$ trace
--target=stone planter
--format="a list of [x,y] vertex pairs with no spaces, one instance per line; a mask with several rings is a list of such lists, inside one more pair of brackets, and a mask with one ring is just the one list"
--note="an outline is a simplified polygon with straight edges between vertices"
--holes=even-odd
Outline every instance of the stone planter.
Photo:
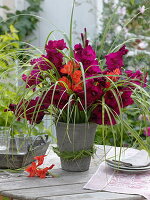
[[[88,150],[92,149],[94,141],[95,133],[97,125],[93,123],[85,124],[87,123],[79,124],[68,124],[68,127],[66,123],[58,122],[56,126],[57,144],[58,150],[59,148],[59,152],[69,152],[73,154],[75,153],[73,152],[79,152],[83,150]],[[91,156],[87,155],[79,159],[73,158],[75,159],[67,159],[60,156],[61,164],[62,169],[68,171],[85,171],[89,169],[90,162],[91,160]]]

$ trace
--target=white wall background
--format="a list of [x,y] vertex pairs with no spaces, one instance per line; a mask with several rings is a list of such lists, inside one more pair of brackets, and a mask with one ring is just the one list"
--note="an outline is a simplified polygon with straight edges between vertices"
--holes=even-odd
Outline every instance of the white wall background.
[[[47,36],[51,31],[56,30],[53,35],[51,39],[61,39],[62,37],[62,33],[58,31],[60,31],[65,32],[68,36],[69,34],[70,19],[73,0],[45,0],[42,5],[43,10],[40,14],[41,19],[37,29],[35,33],[38,40],[34,41],[34,44],[40,46],[44,46],[45,42]],[[98,20],[96,20],[100,17],[102,9],[102,0],[77,0],[74,12],[74,24],[73,28],[74,36],[74,42],[77,42],[80,36],[80,33],[84,31],[82,30],[86,27],[89,34],[88,35],[90,39],[94,39],[96,35],[97,31],[99,27]]]
[[[56,30],[51,39],[61,39],[62,35],[58,30],[62,31],[68,34],[69,34],[69,28],[71,12],[73,0],[45,0],[42,4],[43,12],[39,13],[40,18],[40,22],[35,33],[36,40],[32,43],[35,45],[39,47],[43,47],[45,43],[45,41],[48,35],[51,31]],[[99,20],[101,18],[102,4],[103,0],[76,0],[76,3],[74,13],[74,25],[73,29],[74,35],[74,41],[77,42],[80,36],[80,33],[84,31],[82,30],[86,27],[88,32],[88,36],[90,39],[94,39],[98,30],[100,29],[100,25]],[[25,1],[23,0],[0,0],[0,4],[7,5],[13,9],[11,10],[18,9],[23,9],[27,6]]]

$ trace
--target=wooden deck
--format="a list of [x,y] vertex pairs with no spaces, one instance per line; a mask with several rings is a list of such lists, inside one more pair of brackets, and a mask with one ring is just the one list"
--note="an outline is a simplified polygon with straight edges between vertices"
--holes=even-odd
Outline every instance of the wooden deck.
[[51,172],[59,177],[53,178],[49,177],[44,179],[36,178],[38,177],[29,178],[22,174],[14,174],[8,177],[2,173],[0,173],[0,196],[1,194],[0,200],[4,197],[9,197],[10,200],[18,199],[19,200],[76,200],[78,199],[87,200],[141,200],[145,199],[143,197],[135,195],[129,195],[119,194],[107,192],[99,192],[101,191],[96,192],[91,190],[86,190],[82,188],[90,178],[95,171],[102,160],[103,153],[102,146],[100,146],[97,152],[98,152],[94,159],[92,159],[91,166],[89,170],[85,172],[68,172],[61,170],[60,165],[59,158],[50,150],[46,159],[45,166],[52,165],[50,164],[55,164],[55,168]]

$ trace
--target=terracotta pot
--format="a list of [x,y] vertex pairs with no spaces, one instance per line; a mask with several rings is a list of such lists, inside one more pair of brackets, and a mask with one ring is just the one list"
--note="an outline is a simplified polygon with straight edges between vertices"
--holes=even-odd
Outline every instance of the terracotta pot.
[[[56,126],[57,143],[57,147],[58,147],[60,152],[75,152],[83,150],[90,150],[93,146],[94,140],[97,124],[91,123],[72,124],[68,124],[68,127],[66,123],[58,122]],[[89,169],[90,162],[91,160],[91,156],[87,156],[80,159],[71,159],[67,160],[63,158],[60,158],[61,162],[61,166],[63,170],[70,171],[85,171]]]

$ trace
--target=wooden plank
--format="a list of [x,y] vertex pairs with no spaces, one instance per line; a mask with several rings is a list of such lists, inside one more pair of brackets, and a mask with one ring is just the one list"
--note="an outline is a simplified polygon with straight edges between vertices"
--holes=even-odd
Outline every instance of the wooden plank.
[[84,185],[84,183],[80,183],[82,184],[65,185],[54,186],[50,187],[48,186],[36,188],[21,189],[15,190],[3,191],[0,193],[4,196],[6,196],[18,199],[25,200],[35,200],[44,196],[49,196],[49,197],[57,195],[59,196],[62,195],[79,194],[91,192],[90,190],[86,190],[82,189]]
[[[0,192],[1,194],[9,197],[16,198],[22,200],[34,200],[38,198],[38,200],[41,200],[41,198],[46,198],[51,199],[50,197],[60,196],[59,199],[62,196],[78,195],[84,193],[84,194],[91,193],[93,192],[90,190],[84,190],[82,189],[84,185],[94,173],[102,160],[103,152],[102,148],[99,148],[97,152],[98,154],[92,161],[91,166],[89,171],[83,172],[67,172],[60,169],[56,169],[52,170],[53,173],[60,176],[57,178],[53,178],[41,179],[37,178],[19,177],[14,177],[6,179],[0,179]],[[57,164],[57,168],[61,167],[60,166],[59,158],[51,152],[48,157],[47,155],[47,161],[46,165],[47,167],[49,162],[51,164],[56,162]],[[76,197],[71,197],[74,198]]]
[[[94,195],[96,200],[100,200],[101,198],[106,200],[108,199],[119,200],[143,200],[141,197],[134,195],[121,195],[116,194],[112,193],[104,192],[106,193],[101,192],[97,192],[90,190],[84,190],[82,189],[84,184],[74,184],[72,185],[64,185],[49,187],[45,187],[25,189],[11,190],[13,191],[6,191],[2,192],[2,195],[9,196],[22,200],[44,200],[48,199],[51,200],[55,200],[60,198],[60,200],[70,200],[70,196],[74,198],[75,199],[79,199],[76,197],[80,194],[83,198],[84,200],[84,194],[86,194],[86,196],[89,192],[91,197]],[[87,198],[86,200],[88,199],[92,199],[93,200],[93,198]],[[113,198],[113,195],[115,195],[115,198]],[[117,195],[118,195],[118,199],[117,196]]]
[[70,184],[85,183],[91,178],[92,174],[85,173],[84,175],[83,172],[80,176],[80,174],[76,175],[74,174],[71,176],[65,176],[54,178],[52,178],[40,179],[36,177],[37,178],[27,178],[25,181],[25,179],[22,181],[14,181],[12,185],[12,182],[8,182],[1,184],[0,185],[0,192],[10,190],[24,189],[33,188],[31,189],[45,187],[50,186],[48,187],[57,186],[67,185]]
[[89,193],[79,194],[71,195],[55,196],[38,198],[35,200],[75,200],[79,199],[84,200],[145,200],[145,198],[141,196],[133,195],[129,195],[121,194],[106,192],[98,192],[94,193],[93,192]]
[[[7,182],[13,182],[29,180],[29,181],[34,178],[29,178],[27,177],[27,173],[25,174],[21,173],[23,174],[19,173],[20,174],[14,173],[15,174],[11,173],[10,175],[4,174],[4,177],[3,174],[0,173],[0,185]],[[63,170],[59,168],[60,169],[52,169],[51,172],[55,175],[63,177],[66,176],[64,177],[68,176],[72,176],[73,174],[76,175],[79,173],[77,172],[68,172]],[[97,165],[91,166],[89,170],[84,172],[79,172],[80,175],[85,174],[86,177],[86,174],[91,174],[95,173],[98,167],[98,163]],[[36,180],[38,181],[37,178]]]

